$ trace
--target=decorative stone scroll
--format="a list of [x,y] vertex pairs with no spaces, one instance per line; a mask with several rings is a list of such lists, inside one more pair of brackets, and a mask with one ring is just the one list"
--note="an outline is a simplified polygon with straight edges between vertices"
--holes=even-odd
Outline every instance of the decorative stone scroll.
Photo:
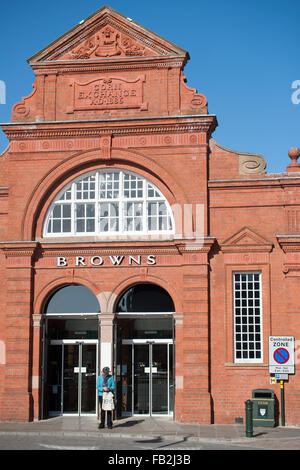
[[265,174],[266,172],[266,163],[265,159],[261,155],[255,154],[239,154],[239,174],[243,175],[258,174]]
[[224,157],[227,158],[232,155],[234,159],[233,161],[234,165],[237,159],[238,171],[238,175],[264,175],[266,172],[266,162],[264,157],[259,154],[240,152],[227,148],[218,143],[214,139],[210,139],[210,147],[213,152],[216,146],[216,150],[219,154],[219,150],[225,152],[222,157],[222,153],[219,158]]
[[27,96],[22,98],[22,101],[15,104],[12,109],[12,121],[23,121],[29,114],[31,110],[30,106],[28,102],[33,97],[37,90],[37,88],[36,83],[33,83],[33,91]]
[[207,101],[206,97],[202,94],[198,93],[195,88],[191,88],[186,85],[186,79],[182,72],[181,75],[181,103],[180,105],[182,114],[197,114],[195,113],[203,114],[207,114]]
[[123,78],[109,77],[97,79],[86,83],[79,83],[75,82],[71,85],[73,88],[73,106],[68,109],[69,114],[75,111],[88,110],[99,110],[124,109],[133,108],[143,110],[147,110],[148,106],[143,100],[143,84],[145,81],[145,75],[141,75],[133,80],[127,80]]

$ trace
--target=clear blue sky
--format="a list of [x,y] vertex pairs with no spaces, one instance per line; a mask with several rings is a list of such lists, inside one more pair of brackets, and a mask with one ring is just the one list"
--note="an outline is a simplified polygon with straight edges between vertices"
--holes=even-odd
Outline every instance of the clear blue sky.
[[[211,1],[193,0],[186,1],[172,0],[109,0],[106,4],[160,35],[189,51],[191,58],[185,70],[189,85],[207,96],[210,113],[217,115],[219,125],[213,136],[221,145],[235,150],[262,154],[267,159],[267,173],[283,172],[290,160],[287,154],[290,147],[300,147],[300,104],[292,104],[292,83],[300,78],[300,0],[215,0]],[[0,52],[1,63],[0,79],[6,83],[6,104],[0,104],[0,122],[10,122],[12,105],[31,93],[34,75],[26,60],[79,22],[87,17],[106,3],[96,0],[53,0],[49,1],[33,0],[1,1]],[[7,138],[0,130],[0,153],[7,147]]]

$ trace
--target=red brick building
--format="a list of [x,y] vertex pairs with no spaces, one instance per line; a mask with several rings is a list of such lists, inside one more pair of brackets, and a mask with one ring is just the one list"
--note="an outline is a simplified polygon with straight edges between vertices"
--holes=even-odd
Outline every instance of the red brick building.
[[[5,421],[24,421],[62,414],[95,414],[97,409],[95,381],[100,369],[107,365],[112,368],[117,384],[117,415],[168,415],[179,421],[206,423],[231,423],[244,414],[244,403],[256,388],[271,389],[280,397],[278,384],[271,385],[268,364],[268,339],[270,335],[291,335],[297,340],[300,329],[299,285],[300,267],[300,168],[297,148],[289,152],[292,162],[282,174],[266,174],[263,156],[229,150],[216,143],[212,136],[217,124],[216,116],[208,113],[206,97],[186,85],[183,70],[189,56],[187,52],[108,7],[104,7],[28,60],[36,76],[32,93],[14,106],[10,123],[1,126],[11,143],[0,158],[0,247],[1,271],[0,304],[0,420]],[[300,424],[300,382],[297,366],[285,386],[287,424]]]

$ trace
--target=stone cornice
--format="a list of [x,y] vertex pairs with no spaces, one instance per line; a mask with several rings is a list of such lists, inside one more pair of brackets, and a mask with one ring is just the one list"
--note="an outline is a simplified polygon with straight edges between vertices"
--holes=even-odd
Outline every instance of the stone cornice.
[[85,60],[81,63],[77,61],[75,63],[71,61],[60,61],[42,62],[33,67],[36,75],[42,75],[66,73],[103,73],[115,71],[134,70],[143,70],[169,68],[182,68],[186,65],[187,59],[185,58],[157,56],[159,57],[139,58],[135,58],[131,61],[127,59],[122,62],[120,61],[117,63],[112,60],[111,62],[96,62],[92,60]]
[[43,256],[60,256],[63,252],[65,256],[73,256],[77,254],[89,256],[98,255],[115,255],[160,254],[181,255],[187,253],[208,253],[215,241],[215,238],[205,237],[201,240],[195,239],[180,241],[175,240],[165,241],[127,241],[87,242],[63,242],[46,242],[44,241],[40,243]]
[[300,252],[300,235],[276,235],[277,240],[280,246],[285,253],[294,252]]
[[44,256],[69,256],[84,255],[88,256],[99,255],[116,255],[121,254],[125,255],[150,254],[166,254],[177,255],[199,253],[208,253],[215,242],[215,237],[203,237],[202,239],[157,241],[153,240],[131,241],[85,241],[81,242],[76,240],[67,242],[63,240],[54,242],[48,241],[36,241],[0,242],[0,249],[4,252],[7,257],[14,256],[31,256],[35,253]]
[[300,277],[300,235],[294,234],[284,234],[282,235],[276,235],[277,240],[281,248],[285,254],[282,267],[283,272],[286,277]]
[[225,246],[227,245],[221,245],[221,251],[224,253],[262,253],[271,252],[273,247],[270,243],[270,245],[252,245],[248,244],[250,245],[237,246],[239,245]]
[[78,137],[98,137],[106,135],[113,135],[117,136],[153,134],[176,133],[188,133],[213,132],[216,126],[216,120],[214,115],[202,115],[195,119],[185,119],[184,116],[177,118],[174,123],[174,118],[170,118],[168,123],[162,118],[160,122],[156,121],[151,123],[151,118],[144,122],[134,119],[132,122],[128,121],[126,125],[119,122],[111,121],[100,122],[88,121],[74,122],[70,121],[60,122],[30,123],[6,124],[2,124],[2,128],[10,140],[48,139]]
[[269,190],[272,186],[275,188],[300,184],[300,176],[289,176],[285,173],[276,175],[276,177],[267,174],[264,176],[258,175],[254,175],[250,180],[249,176],[242,179],[222,180],[212,180],[208,181],[208,187],[210,191],[216,190],[220,190],[222,191],[226,190],[239,189],[257,189],[258,186],[263,189]]
[[182,242],[176,243],[176,246],[178,250],[181,254],[188,253],[199,252],[208,254],[209,252],[216,241],[216,237],[204,237],[203,239],[191,240],[190,242],[186,240]]
[[32,241],[17,241],[15,242],[1,242],[0,244],[0,248],[4,253],[6,257],[29,257],[33,256],[38,246],[38,242]]

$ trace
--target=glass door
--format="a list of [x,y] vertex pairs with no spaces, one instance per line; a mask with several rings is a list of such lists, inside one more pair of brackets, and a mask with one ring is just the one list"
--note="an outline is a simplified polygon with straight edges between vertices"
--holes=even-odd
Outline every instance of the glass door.
[[151,373],[152,383],[152,414],[169,414],[169,375],[168,352],[169,344],[152,344],[150,347],[152,351],[152,369]]
[[45,416],[49,416],[58,415],[62,413],[62,344],[49,344],[47,351],[47,363],[45,386],[45,391],[46,405]]
[[173,345],[172,341],[161,341],[123,340],[123,351],[127,351],[123,356],[127,360],[122,362],[122,404],[123,414],[126,415],[130,413],[136,415],[171,415],[173,412],[174,395],[173,372]]
[[47,370],[48,384],[47,389],[48,391],[49,415],[68,414],[82,415],[83,414],[96,414],[97,397],[96,390],[97,366],[97,342],[91,341],[52,340],[49,345],[48,360],[48,372]]
[[81,414],[96,414],[96,398],[97,394],[96,389],[97,370],[96,357],[96,344],[87,344],[83,343],[81,346],[82,350],[82,356],[81,360],[82,365],[81,382]]
[[63,368],[63,414],[71,414],[78,413],[79,409],[79,369],[78,365],[79,363],[79,345],[75,343],[73,344],[63,344],[62,346],[63,360],[62,358]]
[[134,350],[134,382],[133,386],[134,394],[134,414],[150,414],[150,377],[149,373],[150,369],[149,365],[150,355],[149,344],[141,344],[139,345],[135,345]]

